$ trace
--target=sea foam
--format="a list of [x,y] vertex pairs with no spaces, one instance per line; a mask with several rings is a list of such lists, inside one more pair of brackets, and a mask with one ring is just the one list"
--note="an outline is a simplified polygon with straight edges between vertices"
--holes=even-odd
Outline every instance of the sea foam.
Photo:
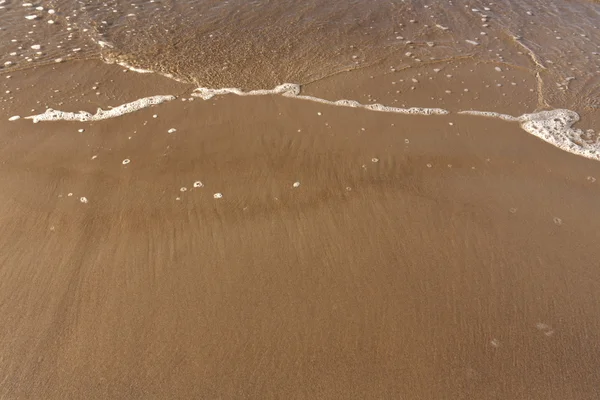
[[392,107],[379,104],[371,104],[365,105],[353,100],[347,100],[345,99],[333,101],[317,97],[300,94],[301,88],[299,84],[286,83],[271,89],[265,89],[248,91],[244,91],[238,88],[231,88],[213,89],[201,87],[194,90],[192,96],[199,97],[205,100],[210,99],[216,95],[233,94],[240,96],[253,96],[277,94],[284,96],[330,105],[355,108],[362,108],[374,111],[403,114],[424,115],[442,115],[449,114],[449,111],[439,108],[424,108],[418,107],[404,108]]
[[[511,122],[518,122],[523,130],[567,152],[588,158],[600,161],[600,142],[591,138],[593,131],[589,130],[585,132],[572,126],[581,119],[576,112],[564,109],[558,109],[522,115],[518,117],[494,112],[473,110],[459,111],[460,114],[489,117]],[[420,107],[402,108],[387,106],[380,104],[362,104],[357,101],[344,99],[334,101],[301,94],[301,87],[297,84],[286,83],[271,89],[265,89],[245,91],[238,88],[226,88],[214,89],[201,87],[194,90],[192,96],[207,100],[219,95],[232,94],[242,96],[280,95],[287,97],[315,102],[328,105],[355,108],[362,108],[372,111],[416,115],[447,115],[450,111],[439,108],[426,108]],[[49,109],[42,114],[26,117],[36,123],[42,121],[97,121],[116,117],[168,101],[174,100],[176,96],[166,95],[160,95],[140,99],[108,110],[98,109],[95,115],[84,111],[74,112],[68,112]]]
[[[489,117],[511,122],[519,122],[523,130],[567,152],[588,158],[600,161],[600,141],[590,139],[592,131],[585,132],[571,126],[581,119],[576,112],[564,109],[557,109],[522,115],[518,117],[494,112],[470,110],[457,112],[463,114]],[[356,101],[343,99],[335,101],[300,94],[301,86],[296,84],[286,83],[269,90],[260,90],[244,91],[238,88],[224,88],[220,89],[200,88],[195,89],[192,95],[207,100],[217,95],[232,94],[243,96],[253,96],[274,94],[336,106],[367,109],[372,111],[419,115],[447,115],[450,111],[439,108],[424,108],[420,107],[404,108],[392,107],[379,104],[362,104]]]
[[510,115],[484,111],[460,111],[459,114],[474,115],[495,118],[512,122],[519,122],[522,129],[531,134],[547,142],[564,151],[594,160],[600,161],[600,141],[591,137],[594,132],[592,130],[586,131],[576,128],[572,126],[581,119],[575,111],[564,109],[556,109],[526,114],[516,117]]
[[42,121],[56,121],[60,120],[69,121],[92,122],[116,117],[169,101],[174,100],[176,96],[168,95],[157,95],[136,100],[108,110],[103,110],[99,107],[94,115],[86,111],[72,112],[68,112],[51,109],[47,109],[44,113],[36,115],[25,117],[27,119],[32,119],[34,123]]
[[519,119],[522,129],[535,136],[565,151],[591,159],[600,161],[600,143],[597,138],[593,139],[589,136],[594,133],[591,130],[586,132],[581,129],[573,128],[572,125],[579,121],[580,117],[576,112],[564,109],[555,109],[557,110],[544,111],[536,113],[521,115]]

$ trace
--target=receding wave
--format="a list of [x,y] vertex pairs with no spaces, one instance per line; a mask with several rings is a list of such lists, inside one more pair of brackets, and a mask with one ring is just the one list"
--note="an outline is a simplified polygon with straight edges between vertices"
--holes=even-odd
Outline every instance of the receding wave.
[[[594,138],[594,130],[584,130],[572,127],[581,118],[575,111],[563,109],[557,109],[525,114],[517,117],[494,112],[471,110],[459,111],[458,114],[487,117],[510,122],[518,122],[523,130],[564,151],[594,160],[600,161],[600,142]],[[353,100],[344,99],[335,101],[301,94],[301,86],[297,84],[286,83],[271,89],[264,89],[247,91],[237,88],[222,88],[218,89],[198,88],[193,91],[192,96],[207,100],[220,95],[256,96],[277,95],[335,106],[367,109],[371,111],[428,116],[433,115],[448,115],[450,111],[439,108],[424,108],[420,107],[402,108],[387,106],[380,104],[371,104],[365,105]],[[108,110],[98,109],[95,115],[84,111],[70,112],[48,109],[44,113],[26,117],[35,123],[45,121],[69,121],[90,122],[113,118],[175,99],[173,95],[160,95],[140,99]]]

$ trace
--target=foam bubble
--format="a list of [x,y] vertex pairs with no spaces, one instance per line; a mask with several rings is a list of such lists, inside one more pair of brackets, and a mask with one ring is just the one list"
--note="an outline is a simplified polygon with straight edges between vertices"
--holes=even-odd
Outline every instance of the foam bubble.
[[360,107],[361,105],[359,102],[351,100],[339,100],[335,102],[335,105],[347,107],[352,107],[357,108],[355,107]]
[[176,96],[166,95],[158,95],[144,98],[133,101],[108,110],[102,110],[100,107],[95,114],[83,111],[75,112],[70,112],[48,109],[42,114],[25,117],[27,119],[32,119],[34,123],[42,121],[56,121],[60,120],[69,121],[78,121],[83,122],[96,121],[113,118],[145,108],[169,101],[174,100]]
[[553,220],[553,222],[557,225],[562,225],[562,219],[558,217],[554,217]]
[[11,121],[15,121],[20,119],[21,117],[18,115],[16,115],[11,117],[7,120]]

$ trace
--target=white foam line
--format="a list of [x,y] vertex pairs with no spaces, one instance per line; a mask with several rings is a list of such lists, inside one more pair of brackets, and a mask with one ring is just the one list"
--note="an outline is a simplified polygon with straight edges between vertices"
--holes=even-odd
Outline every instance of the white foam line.
[[273,89],[262,89],[258,90],[244,91],[238,88],[227,88],[215,89],[200,87],[193,91],[192,96],[201,98],[205,100],[211,99],[213,97],[218,95],[233,94],[240,96],[257,96],[275,94],[281,94],[285,96],[294,97],[298,96],[300,92],[300,85],[296,84],[286,83],[276,87]]
[[493,112],[483,111],[468,110],[466,111],[459,111],[458,114],[472,115],[479,116],[495,118],[500,119],[507,121],[513,122],[517,122],[519,121],[519,117],[515,117],[510,115]]
[[[457,112],[462,114],[489,117],[511,122],[519,122],[522,129],[531,134],[567,152],[588,158],[600,161],[600,140],[591,140],[589,133],[594,131],[585,132],[571,126],[581,119],[576,112],[564,109],[557,109],[522,115],[518,117],[494,112],[470,110]],[[316,102],[330,105],[357,108],[362,108],[374,111],[422,115],[444,115],[449,114],[448,110],[437,108],[422,108],[418,107],[406,108],[391,107],[378,104],[365,105],[353,100],[344,100],[332,101],[316,97],[303,95],[300,94],[300,85],[287,83],[270,90],[255,90],[245,92],[238,88],[224,88],[220,89],[198,88],[191,95],[208,100],[216,95],[231,94],[242,96],[252,96],[274,94]]]
[[534,113],[526,114],[516,117],[509,115],[492,112],[476,111],[462,111],[458,114],[475,115],[500,119],[513,122],[519,122],[521,128],[527,132],[564,151],[590,159],[600,161],[600,143],[599,139],[592,139],[593,130],[585,131],[577,128],[573,128],[573,125],[580,120],[580,116],[572,110],[560,109],[544,111]]
[[422,108],[418,107],[404,108],[392,107],[379,104],[371,104],[365,105],[353,100],[342,100],[332,101],[312,96],[300,95],[300,85],[296,84],[286,83],[269,90],[263,89],[259,90],[245,91],[238,88],[231,88],[213,89],[200,87],[194,90],[191,96],[199,97],[205,100],[208,100],[216,95],[233,94],[241,96],[255,96],[275,94],[281,94],[282,96],[289,97],[316,102],[329,105],[357,108],[362,108],[374,111],[404,114],[423,115],[445,115],[450,113],[447,110],[438,108]]
[[102,110],[100,107],[95,114],[83,111],[75,112],[68,112],[50,109],[41,114],[24,117],[27,119],[32,119],[35,124],[41,121],[59,121],[57,120],[87,122],[96,121],[113,118],[145,108],[169,101],[174,100],[176,96],[166,95],[158,95],[139,99],[108,110]]
[[[600,141],[590,139],[594,131],[590,130],[585,132],[572,126],[581,119],[576,112],[564,109],[558,109],[522,115],[518,117],[494,112],[471,110],[459,111],[460,114],[489,117],[511,122],[518,122],[523,130],[547,142],[564,151],[591,159],[600,161]],[[300,85],[287,83],[271,89],[244,91],[238,88],[228,88],[214,89],[199,87],[191,95],[207,100],[217,95],[233,94],[241,96],[256,96],[276,94],[288,97],[311,101],[328,105],[367,109],[373,111],[418,115],[447,115],[450,111],[439,108],[423,108],[419,107],[405,108],[392,107],[379,104],[371,104],[365,105],[353,100],[341,100],[333,101],[300,94]],[[95,115],[81,110],[77,113],[60,111],[49,109],[42,114],[26,117],[34,122],[63,120],[68,121],[97,121],[116,117],[168,101],[175,99],[172,95],[159,95],[140,99],[111,109],[106,111],[99,108]]]

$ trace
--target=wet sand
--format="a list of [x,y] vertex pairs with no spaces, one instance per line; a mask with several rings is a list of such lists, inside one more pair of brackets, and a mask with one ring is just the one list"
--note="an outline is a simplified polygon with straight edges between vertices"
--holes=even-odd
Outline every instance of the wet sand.
[[[517,124],[469,116],[407,116],[341,108],[276,96],[246,98],[233,96],[183,102],[193,88],[155,75],[124,73],[120,67],[87,61],[15,72],[3,82],[13,93],[2,97],[0,120],[0,221],[5,233],[0,238],[0,397],[6,398],[136,399],[141,398],[272,399],[597,399],[599,392],[600,342],[600,251],[597,246],[600,164],[556,149],[521,130]],[[157,94],[175,94],[178,100],[117,118],[93,123],[7,121],[11,115],[43,112],[46,107],[89,111]],[[335,99],[343,88],[323,82],[305,90]],[[388,83],[371,86],[384,94]],[[41,77],[52,84],[39,87]]]

